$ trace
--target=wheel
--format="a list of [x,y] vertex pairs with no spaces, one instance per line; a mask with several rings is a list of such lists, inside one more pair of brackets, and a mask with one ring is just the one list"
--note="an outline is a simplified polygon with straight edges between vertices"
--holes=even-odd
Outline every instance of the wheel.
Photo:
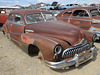
[[43,55],[41,51],[39,51],[38,55],[38,59],[40,59],[43,63],[44,59]]
[[6,32],[2,30],[3,34],[9,39],[10,39],[10,34],[4,33]]
[[37,46],[30,44],[28,48],[28,54],[32,57],[38,54],[39,50],[39,48]]
[[5,33],[2,29],[2,31],[5,36]]

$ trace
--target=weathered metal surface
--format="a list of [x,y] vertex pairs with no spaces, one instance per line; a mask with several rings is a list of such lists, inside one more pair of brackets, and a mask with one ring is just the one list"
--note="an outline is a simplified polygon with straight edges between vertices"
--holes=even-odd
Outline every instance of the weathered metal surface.
[[[34,23],[30,24],[27,24],[25,20],[25,15],[29,13],[38,13],[43,12],[50,13],[50,12],[42,10],[16,10],[18,11],[14,11],[9,14],[20,14],[24,22],[24,24],[18,24],[13,22],[13,21],[11,22],[7,21],[5,25],[4,23],[3,30],[5,33],[10,35],[12,41],[21,48],[27,53],[29,53],[30,45],[32,46],[33,45],[39,49],[42,53],[44,58],[44,60],[55,62],[56,61],[61,61],[68,58],[62,58],[62,53],[68,48],[76,47],[77,46],[82,47],[80,46],[80,42],[81,42],[83,38],[84,40],[82,43],[82,44],[85,43],[85,40],[87,41],[86,44],[88,43],[90,48],[94,45],[92,44],[91,46],[91,42],[93,42],[93,36],[94,34],[90,32],[85,31],[77,27],[70,24],[65,23],[60,21],[41,22]],[[56,54],[54,50],[55,50],[55,46],[56,48],[57,46],[61,48],[61,52],[57,54]],[[31,50],[34,50],[34,47],[31,47]],[[87,49],[86,49],[87,51],[89,50]]]
[[7,20],[8,16],[7,14],[0,14],[0,23],[4,24]]
[[[63,11],[59,14],[57,15],[57,19],[65,22],[68,23],[72,24],[83,29],[94,32],[95,33],[100,37],[100,13],[99,11],[99,16],[92,16],[90,10],[95,9],[99,9],[95,7],[73,7],[75,8],[70,8]],[[77,16],[73,16],[75,11],[78,11],[78,10],[82,10],[86,11],[87,14],[85,14],[89,16],[83,17]],[[73,11],[71,12],[73,13],[65,15],[63,14],[69,11]],[[94,20],[97,20],[98,23],[94,23],[93,25],[92,21]],[[99,34],[96,32],[97,30],[99,33]],[[91,29],[94,28],[94,31]],[[77,12],[77,13],[78,13],[79,12]],[[99,30],[98,31],[98,29],[99,29]]]

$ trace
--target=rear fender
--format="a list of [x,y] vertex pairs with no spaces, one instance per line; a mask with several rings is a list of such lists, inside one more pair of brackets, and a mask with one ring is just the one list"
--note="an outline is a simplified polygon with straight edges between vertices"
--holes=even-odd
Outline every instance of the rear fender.
[[4,24],[2,28],[3,31],[8,34],[8,28],[6,24]]

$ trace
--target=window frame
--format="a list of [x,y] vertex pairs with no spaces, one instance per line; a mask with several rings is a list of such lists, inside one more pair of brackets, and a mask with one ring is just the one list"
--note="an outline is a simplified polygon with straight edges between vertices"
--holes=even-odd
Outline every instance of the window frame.
[[73,16],[74,12],[80,10],[82,10],[87,11],[85,12],[89,15],[87,17],[85,16],[82,17],[85,18],[89,18],[90,16],[89,12],[85,9],[78,9],[78,10],[74,10],[72,14],[73,17],[81,17],[79,16]]
[[[8,22],[12,22],[13,23],[14,19],[14,14],[11,14],[8,16],[8,21],[7,19]],[[10,19],[9,21],[9,17],[12,15],[13,15],[12,21]]]
[[[13,18],[13,22],[14,24],[23,25],[25,24],[23,19],[20,14],[14,14]],[[19,15],[21,20],[24,22],[22,24],[20,23],[15,22],[15,15]]]
[[[45,20],[47,19],[45,19],[43,14],[46,13],[50,13],[48,12],[37,12],[33,13],[29,13],[24,16],[24,17],[26,24],[29,24],[42,22],[50,22]],[[45,21],[37,21],[39,22],[35,21],[37,22],[28,23],[26,17],[28,14],[38,14],[36,13],[40,13],[42,16],[44,20]],[[55,15],[51,13],[53,16]],[[57,21],[56,17],[55,18]]]

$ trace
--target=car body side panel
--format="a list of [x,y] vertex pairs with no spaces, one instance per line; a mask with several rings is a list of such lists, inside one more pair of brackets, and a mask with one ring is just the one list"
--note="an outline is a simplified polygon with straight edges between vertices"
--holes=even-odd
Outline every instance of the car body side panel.
[[91,25],[91,21],[87,16],[86,18],[80,17],[73,17],[73,15],[70,19],[70,23],[78,27],[85,25]]
[[91,25],[83,25],[79,27],[83,29],[85,30],[89,30],[91,27]]

